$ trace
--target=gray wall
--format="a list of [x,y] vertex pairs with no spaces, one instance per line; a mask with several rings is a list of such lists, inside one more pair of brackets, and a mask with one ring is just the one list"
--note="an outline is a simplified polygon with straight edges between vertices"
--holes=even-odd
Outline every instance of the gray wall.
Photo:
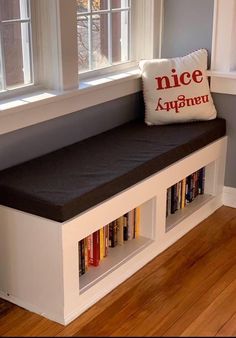
[[0,136],[0,170],[39,156],[89,137],[117,126],[142,115],[143,107],[142,93],[138,93],[96,106],[55,119]]
[[[165,0],[164,34],[162,56],[165,57],[172,57],[181,56],[200,48],[206,48],[211,53],[212,28],[213,20],[213,14],[214,0]],[[227,120],[227,133],[229,137],[225,184],[227,186],[236,188],[236,159],[234,147],[236,144],[236,116],[235,112],[236,102],[236,96],[230,95],[213,94],[213,98],[219,115]]]

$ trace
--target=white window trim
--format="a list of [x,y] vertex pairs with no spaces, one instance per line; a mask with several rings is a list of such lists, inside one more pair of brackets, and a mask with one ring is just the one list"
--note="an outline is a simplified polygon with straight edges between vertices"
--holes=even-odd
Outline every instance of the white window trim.
[[[68,30],[70,30],[71,20],[62,15],[64,6],[70,6],[72,12],[75,4],[74,0],[34,0],[36,10],[41,10],[46,14],[37,25],[42,28],[49,24],[48,30],[55,33],[43,35],[39,29],[36,41],[43,46],[42,50],[46,52],[37,59],[38,74],[43,74],[42,79],[36,79],[36,85],[43,84],[35,92],[0,101],[0,135],[6,133],[68,114],[106,102],[139,92],[142,88],[140,71],[136,63],[125,64],[115,67],[111,73],[111,69],[105,74],[99,72],[94,76],[90,78],[81,78],[80,87],[78,87],[77,75],[74,70],[77,65],[74,61],[73,55],[77,54],[77,47],[74,43],[75,39],[68,39]],[[140,37],[139,42],[143,38],[144,44],[139,50],[139,59],[148,59],[160,57],[161,53],[161,43],[163,19],[163,0],[134,0],[140,4],[136,19],[138,23],[143,22],[143,31],[140,27]],[[51,36],[56,33],[59,35],[59,45]],[[58,14],[58,20],[52,18],[51,14],[55,10]],[[51,6],[50,11],[45,11],[45,6]],[[68,48],[72,53],[67,53]],[[48,67],[43,67],[46,63]]]
[[[24,83],[15,85],[10,88],[6,85],[6,79],[5,68],[4,64],[5,60],[4,52],[0,49],[0,56],[2,60],[2,67],[1,71],[3,75],[3,87],[0,93],[0,97],[7,97],[12,95],[15,95],[21,91],[27,90],[28,88],[33,87],[34,81],[33,63],[32,40],[32,27],[31,9],[30,2],[25,3],[25,2],[21,0],[19,1],[20,11],[20,18],[3,20],[0,24],[4,26],[4,24],[12,23],[16,22],[21,23],[27,23],[28,26],[21,27],[22,52],[24,70]],[[2,39],[2,34],[0,31],[0,40]],[[27,48],[26,44],[30,44]],[[29,52],[30,55],[28,55],[28,48]],[[1,45],[4,41],[1,41]]]
[[234,22],[236,18],[236,0],[214,0],[214,12],[213,29],[212,46],[211,67],[211,71],[208,73],[211,77],[211,92],[230,94],[236,94],[236,67],[235,69],[236,57],[235,32],[236,26]]

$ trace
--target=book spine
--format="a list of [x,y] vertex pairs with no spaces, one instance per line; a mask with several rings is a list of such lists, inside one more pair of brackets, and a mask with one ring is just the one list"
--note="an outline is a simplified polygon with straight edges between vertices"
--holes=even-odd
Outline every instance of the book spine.
[[116,221],[114,221],[110,223],[109,228],[109,247],[113,247],[114,248],[117,244],[117,225]]
[[122,216],[117,219],[117,240],[119,245],[123,245],[124,243],[124,217]]
[[135,210],[135,238],[138,238],[140,235],[140,231],[141,215],[141,208],[139,207],[138,206]]
[[93,236],[92,234],[88,236],[88,263],[89,265],[93,265]]
[[180,210],[181,208],[181,201],[182,187],[182,183],[180,182],[178,182],[178,198],[177,209]]
[[88,251],[88,250],[88,237],[84,239],[85,249],[85,270],[87,273],[89,266]]
[[100,239],[100,259],[101,261],[104,257],[104,231],[102,227],[99,231]]
[[181,204],[181,209],[184,209],[186,205],[186,179],[185,177],[182,181],[182,189]]
[[107,257],[108,253],[109,241],[109,225],[106,225],[105,228],[105,255],[103,256]]
[[124,241],[128,241],[128,214],[125,214],[124,217],[124,226],[123,231],[124,229],[123,238],[124,236]]
[[171,188],[171,214],[174,214],[176,210],[175,207],[175,199],[176,191],[176,187],[174,184]]
[[187,183],[188,181],[187,187],[188,185],[187,195],[186,197],[187,203],[191,203],[192,201],[192,175],[189,175],[187,178]]
[[99,265],[100,257],[100,232],[99,230],[93,233],[93,264],[94,266],[98,266]]
[[198,195],[198,179],[199,171],[195,172],[195,193],[194,197],[195,199]]
[[81,242],[82,246],[82,251],[81,249],[82,253],[82,275],[84,275],[86,271],[85,255],[85,240],[84,238]]
[[81,242],[80,240],[78,247],[79,261],[79,276],[82,276],[82,254],[81,249],[82,245],[81,247]]
[[167,204],[168,212],[168,217],[171,213],[171,193],[172,189],[170,188],[168,188],[167,193],[167,200],[168,200]]
[[205,179],[206,171],[205,167],[201,169],[202,173],[202,183],[201,194],[204,194],[205,192]]
[[130,210],[132,211],[129,211],[128,216],[128,239],[130,240],[134,238],[134,210]]

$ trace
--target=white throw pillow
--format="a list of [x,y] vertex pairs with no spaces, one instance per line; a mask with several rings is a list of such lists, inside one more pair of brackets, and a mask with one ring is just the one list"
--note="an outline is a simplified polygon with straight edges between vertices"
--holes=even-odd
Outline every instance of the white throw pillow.
[[215,119],[217,114],[212,98],[206,73],[208,53],[206,49],[201,49],[186,56],[169,59],[163,59],[145,60],[140,62],[140,66],[142,73],[143,91],[145,106],[145,122],[149,125],[155,125],[188,122],[186,121],[208,120]]

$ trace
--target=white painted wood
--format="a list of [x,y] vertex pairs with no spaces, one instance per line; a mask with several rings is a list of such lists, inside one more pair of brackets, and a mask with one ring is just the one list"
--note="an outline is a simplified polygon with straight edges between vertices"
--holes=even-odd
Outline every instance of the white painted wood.
[[226,187],[224,187],[223,198],[223,203],[226,207],[227,206],[231,207],[236,208],[236,188]]
[[140,92],[142,88],[140,73],[138,70],[132,71],[127,71],[117,74],[109,75],[102,80],[94,79],[94,83],[92,79],[86,88],[78,89],[62,93],[48,90],[42,90],[26,95],[11,99],[1,101],[0,106],[0,135],[25,127],[49,120],[57,117],[66,115],[74,112],[78,112],[83,109],[103,103],[135,93]]
[[0,237],[1,241],[0,250],[0,291],[1,297],[9,301],[12,301],[19,305],[43,315],[47,315],[51,319],[60,321],[63,317],[63,285],[62,262],[61,242],[58,224],[55,222],[32,215],[9,208],[0,206]]
[[234,73],[230,76],[214,76],[214,74],[211,78],[211,91],[217,93],[228,94],[235,95],[236,93],[236,84],[235,73]]
[[33,35],[37,42],[37,53],[35,53],[37,56],[37,73],[35,76],[36,83],[39,83],[46,88],[50,89],[54,89],[61,90],[63,86],[62,81],[61,47],[60,44],[60,29],[59,0],[53,0],[49,1],[45,0],[41,0],[39,1],[34,1],[34,10],[36,14],[36,22],[34,26],[35,30]]
[[212,70],[211,77],[211,91],[219,93],[236,94],[236,83],[235,79],[236,61],[235,53],[236,45],[235,39],[236,27],[235,19],[236,19],[236,0],[214,0],[214,8],[213,31],[212,46],[211,69]]
[[163,28],[163,0],[134,0],[132,3],[132,41],[131,49],[133,53],[132,58],[136,60],[147,59],[151,59],[160,57],[161,53],[161,48]]
[[233,37],[233,20],[234,16],[233,16],[235,5],[235,0],[227,0],[227,2],[223,0],[215,0],[214,20],[213,33],[213,39],[212,48],[213,46],[212,70],[218,70],[226,72],[230,72],[231,58],[231,45]]
[[35,11],[36,15],[35,33],[34,36],[37,42],[37,63],[36,67],[37,71],[36,78],[37,83],[48,89],[61,91],[64,90],[74,89],[78,87],[78,70],[76,16],[76,1],[72,0],[65,1],[61,0],[34,0]]
[[[59,223],[51,221],[6,207],[0,206],[0,237],[2,242],[0,248],[0,296],[37,313],[63,324],[67,324],[126,279],[202,221],[222,205],[222,199],[227,141],[226,136],[179,161],[133,186],[79,215],[73,219],[63,223]],[[141,206],[141,235],[145,237],[138,242],[131,241],[126,249],[128,257],[120,252],[106,261],[105,265],[100,267],[100,271],[83,277],[88,280],[80,284],[79,273],[78,242],[85,237],[137,206]],[[207,166],[206,177],[206,190],[212,195],[201,198],[186,209],[184,217],[178,212],[167,233],[166,230],[166,199],[166,189],[203,166]]]

